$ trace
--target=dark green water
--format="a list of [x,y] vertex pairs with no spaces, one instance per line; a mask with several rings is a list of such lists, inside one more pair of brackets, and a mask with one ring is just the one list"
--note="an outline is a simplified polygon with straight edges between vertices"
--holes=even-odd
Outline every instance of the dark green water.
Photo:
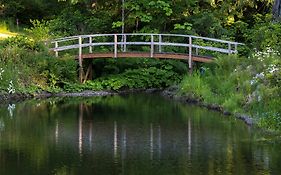
[[0,110],[0,175],[42,175],[46,174],[63,175],[76,175],[99,174],[103,175],[118,174],[143,175],[147,174],[156,175],[198,175],[202,174],[215,175],[219,174],[223,175],[234,174],[240,175],[263,174],[281,174],[281,142],[263,141],[268,138],[252,128],[250,128],[240,121],[200,108],[182,104],[168,100],[156,95],[135,94],[123,96],[35,100],[9,105],[1,105]]

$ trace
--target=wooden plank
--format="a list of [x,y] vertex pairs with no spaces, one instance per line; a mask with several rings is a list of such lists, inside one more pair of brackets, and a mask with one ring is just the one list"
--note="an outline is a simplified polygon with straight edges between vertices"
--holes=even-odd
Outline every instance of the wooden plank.
[[[153,58],[164,59],[171,59],[184,60],[188,60],[189,56],[189,54],[185,54],[169,53],[155,53],[153,56]],[[150,58],[150,53],[146,52],[119,52],[118,54],[118,58]],[[92,54],[83,54],[82,57],[84,59],[89,59],[106,58],[114,58],[114,54],[112,53],[94,53]],[[192,61],[203,62],[208,63],[213,61],[213,59],[209,57],[205,57],[201,56],[192,55]]]
[[90,63],[87,69],[86,74],[84,78],[83,83],[84,83],[89,79],[87,78],[92,76],[89,74],[92,74],[92,63]]

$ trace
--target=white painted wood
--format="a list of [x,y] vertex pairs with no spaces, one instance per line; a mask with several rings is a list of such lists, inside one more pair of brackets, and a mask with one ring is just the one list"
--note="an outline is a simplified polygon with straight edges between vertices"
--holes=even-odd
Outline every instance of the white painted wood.
[[154,52],[154,35],[151,35],[151,43],[150,52],[150,56],[152,59]]
[[83,70],[82,55],[82,47],[83,49],[82,44],[83,44],[82,41],[82,37],[80,37],[78,38],[79,52],[79,57],[78,55],[79,63],[79,80],[82,84],[83,80]]
[[[52,41],[50,42],[55,44],[55,47],[50,49],[55,52],[56,56],[58,56],[58,52],[71,49],[79,48],[79,54],[82,53],[82,47],[89,47],[89,53],[93,53],[93,46],[113,46],[114,52],[114,57],[117,58],[118,54],[118,45],[122,46],[122,51],[125,52],[127,51],[127,46],[134,45],[139,45],[150,46],[150,56],[153,57],[154,51],[154,46],[158,46],[160,54],[163,50],[162,46],[183,47],[192,47],[191,50],[194,48],[196,49],[196,54],[198,54],[198,49],[206,50],[223,53],[230,54],[237,53],[237,45],[244,45],[240,43],[210,38],[194,36],[189,35],[169,34],[158,34],[136,33],[131,34],[104,34],[84,35],[61,38]],[[203,39],[205,41],[216,43],[224,43],[228,44],[228,48],[214,47],[210,45],[204,46],[184,43],[185,39],[186,38],[189,40]],[[139,41],[133,41],[127,42],[128,36],[151,36],[151,42]],[[110,37],[115,39],[110,42],[105,42],[93,43],[93,37]],[[175,37],[181,37],[183,38],[183,42],[177,41],[179,42],[171,42],[173,41],[165,42],[162,40],[164,36],[168,36],[172,38]],[[70,44],[64,42],[74,41],[79,40],[79,44]],[[83,44],[82,40],[85,38],[89,39],[89,43]],[[123,36],[123,40],[120,42],[118,42],[118,36]],[[158,37],[159,41],[154,43],[154,37]],[[232,48],[231,45],[235,45],[235,48]]]
[[123,46],[123,52],[126,52],[127,50],[127,46],[126,42],[127,40],[127,36],[125,34],[123,39],[124,39],[123,43],[124,41]]
[[192,37],[189,37],[189,57],[188,62],[190,71],[192,68]]
[[79,37],[79,67],[82,67],[82,37]]
[[93,53],[93,48],[92,43],[93,41],[91,35],[89,38],[89,53]]
[[114,58],[117,58],[117,50],[118,42],[118,38],[116,34],[114,36]]
[[58,57],[59,56],[58,53],[58,49],[57,51],[58,47],[58,42],[55,42],[55,56]]
[[159,46],[159,53],[163,52],[162,51],[162,35],[159,35],[159,41],[158,46],[159,44],[158,48]]

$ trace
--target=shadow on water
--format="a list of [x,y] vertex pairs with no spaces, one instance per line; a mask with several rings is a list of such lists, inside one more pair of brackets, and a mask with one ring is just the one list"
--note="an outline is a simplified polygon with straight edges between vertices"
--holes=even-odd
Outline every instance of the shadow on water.
[[257,131],[230,117],[225,117],[217,113],[193,106],[189,106],[165,99],[159,95],[133,94],[131,95],[102,97],[76,98],[54,98],[43,100],[32,100],[17,104],[11,104],[0,107],[0,174],[54,174],[58,175],[71,174],[168,174],[278,174],[281,170],[280,164],[281,158],[280,143],[272,144],[257,141],[264,137]]

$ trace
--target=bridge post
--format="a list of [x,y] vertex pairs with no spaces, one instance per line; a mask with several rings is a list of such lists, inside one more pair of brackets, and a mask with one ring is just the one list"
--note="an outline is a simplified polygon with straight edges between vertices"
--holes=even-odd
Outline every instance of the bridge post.
[[58,42],[56,40],[55,45],[55,56],[58,57],[58,51],[57,50],[58,46]]
[[155,36],[151,35],[151,45],[150,56],[152,59],[154,52],[154,37]]
[[162,35],[160,33],[159,38],[159,53],[163,52],[162,51],[162,44],[161,46],[162,42]]
[[114,58],[117,58],[117,49],[118,39],[116,34],[114,34]]
[[189,36],[189,58],[188,62],[189,66],[189,72],[191,75],[192,71],[192,38],[193,37]]
[[231,53],[231,43],[228,43],[228,55],[232,54]]
[[89,53],[93,53],[92,42],[92,37],[90,35],[89,40],[89,45],[90,43],[89,49]]
[[79,80],[82,84],[83,80],[83,70],[82,55],[82,37],[80,36],[78,40],[79,40]]

